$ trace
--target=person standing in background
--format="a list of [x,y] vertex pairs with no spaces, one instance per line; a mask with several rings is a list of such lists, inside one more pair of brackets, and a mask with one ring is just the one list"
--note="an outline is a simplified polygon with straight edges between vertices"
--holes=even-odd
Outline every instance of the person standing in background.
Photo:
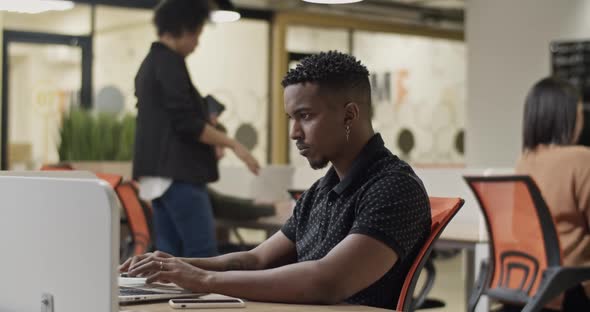
[[259,172],[259,164],[244,146],[214,128],[210,123],[207,105],[192,82],[184,59],[194,51],[210,11],[209,0],[163,0],[155,10],[154,23],[157,29],[158,38],[143,61],[135,79],[138,112],[136,122],[136,132],[133,163],[133,178],[139,181],[141,198],[152,202],[154,217],[155,243],[158,249],[177,256],[192,257],[209,257],[217,254],[213,214],[205,184],[219,179],[214,146],[222,146],[231,149],[255,175]]
[[[564,266],[590,266],[590,148],[576,145],[584,123],[581,97],[575,87],[568,82],[550,77],[539,81],[530,89],[525,102],[523,124],[523,152],[516,166],[516,173],[530,175],[538,186],[554,220],[562,251]],[[570,311],[590,311],[590,284],[585,284],[584,287],[578,287],[567,292],[563,305],[560,298],[551,302],[550,307],[557,310]],[[507,307],[503,311],[520,311],[522,307]]]

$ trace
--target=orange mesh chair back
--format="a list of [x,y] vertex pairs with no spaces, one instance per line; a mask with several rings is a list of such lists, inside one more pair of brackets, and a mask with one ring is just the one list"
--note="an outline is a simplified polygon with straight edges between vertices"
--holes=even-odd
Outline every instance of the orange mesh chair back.
[[445,228],[463,205],[465,200],[458,198],[429,197],[431,209],[431,232],[425,243],[410,268],[403,285],[398,301],[396,310],[401,311],[415,311],[415,303],[412,296],[421,271],[427,261],[435,242]]
[[528,299],[536,294],[542,279],[542,273],[550,266],[561,266],[561,259],[559,243],[551,215],[542,198],[540,192],[530,178],[525,176],[489,176],[487,177],[464,177],[473,191],[479,203],[485,217],[491,242],[491,261],[492,267],[489,286],[490,296],[500,300],[507,300],[513,303],[525,303]]
[[[114,174],[104,173],[94,173],[97,177],[105,181],[114,188],[122,182],[122,176]],[[75,168],[68,163],[59,163],[57,164],[46,164],[41,167],[40,170],[45,171],[66,171],[75,170]]]
[[119,175],[103,173],[95,173],[96,176],[106,182],[115,190],[117,186],[122,183],[123,178]]
[[132,237],[132,251],[130,255],[140,255],[150,250],[152,241],[150,231],[149,215],[147,213],[147,209],[140,200],[136,189],[132,183],[128,182],[124,182],[117,186],[115,189],[123,207],[124,207]]
[[590,267],[563,267],[561,250],[553,219],[540,191],[530,176],[512,176],[472,176],[465,179],[477,198],[486,220],[490,243],[490,255],[489,264],[484,260],[476,287],[470,300],[468,310],[473,312],[480,296],[484,294],[493,299],[503,302],[524,305],[523,312],[540,311],[551,299],[586,280],[590,280]]

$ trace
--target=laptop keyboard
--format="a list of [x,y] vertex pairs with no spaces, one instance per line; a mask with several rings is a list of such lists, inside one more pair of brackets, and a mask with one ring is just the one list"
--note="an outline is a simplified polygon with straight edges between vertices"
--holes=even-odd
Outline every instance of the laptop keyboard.
[[152,291],[144,289],[136,288],[132,287],[120,286],[119,289],[119,296],[126,296],[141,295],[162,294],[162,292],[160,291]]

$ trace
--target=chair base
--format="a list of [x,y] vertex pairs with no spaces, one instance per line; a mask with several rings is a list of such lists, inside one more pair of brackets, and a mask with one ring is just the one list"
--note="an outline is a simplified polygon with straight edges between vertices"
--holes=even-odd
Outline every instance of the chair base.
[[420,307],[417,307],[417,310],[430,309],[437,308],[441,308],[446,306],[445,302],[444,302],[441,300],[436,299],[432,298],[427,298],[424,302]]

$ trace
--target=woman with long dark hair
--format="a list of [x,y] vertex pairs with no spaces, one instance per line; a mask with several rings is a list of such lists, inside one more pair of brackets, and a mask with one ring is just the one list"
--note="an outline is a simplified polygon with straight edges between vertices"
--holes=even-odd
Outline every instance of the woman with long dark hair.
[[[590,266],[590,148],[576,145],[584,122],[581,96],[574,86],[565,81],[551,77],[540,80],[532,87],[527,96],[524,109],[523,130],[523,151],[516,167],[517,173],[530,175],[539,187],[553,217],[562,250],[564,266]],[[563,311],[590,311],[588,296],[590,292],[590,285],[584,285],[568,292],[563,305]],[[550,308],[561,309],[561,298],[551,303]]]

